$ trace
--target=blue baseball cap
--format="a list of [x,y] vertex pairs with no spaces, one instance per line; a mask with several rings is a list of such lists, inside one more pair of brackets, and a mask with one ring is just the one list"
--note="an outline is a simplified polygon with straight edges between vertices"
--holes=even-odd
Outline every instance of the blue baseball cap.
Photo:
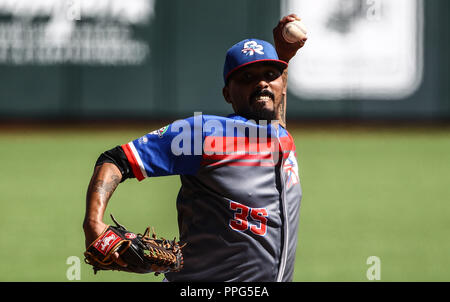
[[272,63],[280,68],[280,70],[284,70],[289,65],[284,61],[280,60],[274,46],[268,42],[257,39],[246,39],[234,45],[227,51],[223,74],[225,85],[232,73],[243,67],[254,63],[263,62],[267,62]]

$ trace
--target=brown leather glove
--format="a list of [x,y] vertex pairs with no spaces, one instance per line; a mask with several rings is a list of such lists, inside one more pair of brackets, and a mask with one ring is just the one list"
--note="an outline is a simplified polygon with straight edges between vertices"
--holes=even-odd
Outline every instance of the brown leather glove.
[[[183,257],[181,252],[182,246],[174,240],[170,241],[163,238],[157,239],[155,233],[151,238],[149,234],[150,230],[148,227],[143,235],[131,232],[117,222],[111,214],[111,219],[115,222],[116,226],[108,226],[100,236],[90,244],[85,253],[85,262],[93,266],[94,273],[100,270],[114,270],[131,272],[143,274],[148,273],[155,273],[155,275],[162,273],[179,271],[183,266]],[[128,265],[125,267],[118,264],[112,259],[113,253],[119,253],[121,259]]]

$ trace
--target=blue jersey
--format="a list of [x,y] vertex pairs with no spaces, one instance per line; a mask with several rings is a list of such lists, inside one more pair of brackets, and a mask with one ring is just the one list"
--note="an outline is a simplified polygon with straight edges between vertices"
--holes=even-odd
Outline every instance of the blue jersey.
[[136,178],[140,181],[148,177],[171,175],[180,175],[182,184],[177,199],[178,220],[181,243],[188,243],[183,250],[184,267],[180,272],[165,274],[168,281],[292,281],[298,233],[300,202],[302,197],[295,146],[291,135],[282,127],[255,123],[237,115],[222,117],[206,115],[197,115],[190,118],[177,121],[165,127],[147,134],[122,146]]

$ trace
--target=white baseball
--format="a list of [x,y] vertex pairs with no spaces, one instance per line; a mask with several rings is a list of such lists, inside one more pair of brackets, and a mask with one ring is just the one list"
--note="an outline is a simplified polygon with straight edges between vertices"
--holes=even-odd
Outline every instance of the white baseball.
[[283,36],[284,39],[289,43],[302,42],[300,41],[305,42],[307,39],[307,30],[305,26],[301,21],[296,20],[291,22],[290,22],[285,25],[282,32]]

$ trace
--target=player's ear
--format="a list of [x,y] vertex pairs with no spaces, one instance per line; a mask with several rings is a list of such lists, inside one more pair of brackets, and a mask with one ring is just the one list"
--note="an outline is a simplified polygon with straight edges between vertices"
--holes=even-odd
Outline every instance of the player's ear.
[[232,103],[231,100],[230,93],[228,85],[225,85],[225,86],[222,91],[224,97],[227,103]]

